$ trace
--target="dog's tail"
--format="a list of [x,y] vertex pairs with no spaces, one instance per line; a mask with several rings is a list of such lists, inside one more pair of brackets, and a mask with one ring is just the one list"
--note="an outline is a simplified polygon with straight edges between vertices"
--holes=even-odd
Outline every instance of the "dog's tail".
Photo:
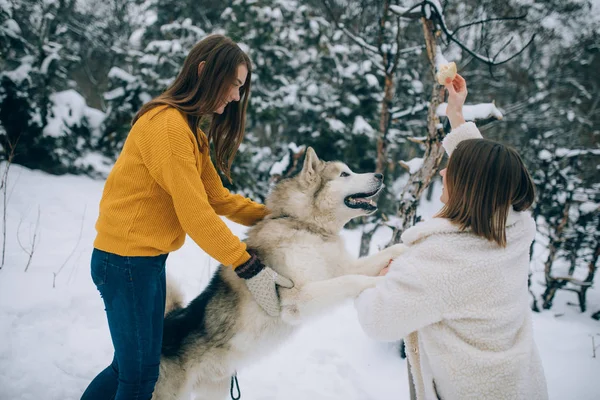
[[183,295],[179,287],[176,283],[173,278],[167,275],[166,282],[166,294],[165,315],[174,310],[177,309],[183,308]]

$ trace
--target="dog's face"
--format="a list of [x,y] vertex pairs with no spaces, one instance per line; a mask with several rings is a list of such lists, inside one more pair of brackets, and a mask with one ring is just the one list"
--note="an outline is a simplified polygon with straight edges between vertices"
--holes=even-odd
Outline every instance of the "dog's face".
[[302,171],[295,177],[282,182],[275,188],[267,200],[267,207],[272,210],[279,209],[279,213],[321,222],[341,227],[350,220],[359,216],[371,214],[377,210],[377,205],[373,197],[379,193],[383,186],[383,178],[381,174],[369,173],[359,174],[352,172],[348,166],[340,162],[325,162],[320,160],[312,148],[308,147]]

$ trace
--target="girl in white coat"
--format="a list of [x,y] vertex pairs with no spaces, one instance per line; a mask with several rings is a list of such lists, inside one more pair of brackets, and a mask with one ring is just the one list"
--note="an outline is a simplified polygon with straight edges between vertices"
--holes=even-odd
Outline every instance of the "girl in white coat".
[[498,143],[483,139],[475,125],[464,121],[461,110],[467,93],[465,80],[459,74],[452,83],[446,86],[449,92],[447,114],[454,129],[444,140],[443,145],[450,157],[447,168],[441,171],[444,187],[441,199],[445,206],[436,216],[405,231],[401,240],[407,247],[406,253],[394,260],[381,283],[363,292],[355,302],[361,325],[368,335],[379,340],[395,341],[404,337],[417,399],[469,400],[495,399],[544,400],[548,397],[544,373],[534,340],[528,290],[529,248],[536,232],[535,223],[527,210],[534,199],[534,184],[517,151]]

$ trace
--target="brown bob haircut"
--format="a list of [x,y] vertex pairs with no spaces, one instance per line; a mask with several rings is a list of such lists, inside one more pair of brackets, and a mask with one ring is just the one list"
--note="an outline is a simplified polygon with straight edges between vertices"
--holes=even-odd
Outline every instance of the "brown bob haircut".
[[[207,137],[213,142],[217,168],[231,181],[230,172],[231,166],[244,135],[246,111],[250,92],[251,72],[251,63],[249,57],[230,38],[220,35],[211,35],[197,43],[191,50],[185,60],[182,69],[171,85],[160,95],[144,105],[133,118],[133,124],[146,112],[160,105],[170,105],[186,115],[189,126],[196,136],[200,147],[208,144],[203,142],[199,133],[199,124],[203,116],[213,115]],[[237,67],[244,64],[248,71],[246,81],[240,89],[240,102],[229,102],[222,115],[212,113],[224,100],[237,76]],[[199,66],[200,62],[205,62],[204,67],[199,75]]]
[[449,200],[436,216],[448,219],[462,229],[470,228],[477,235],[498,243],[501,247],[506,247],[506,223],[510,207],[517,211],[524,211],[532,205],[535,197],[535,187],[530,175],[517,151],[500,143],[484,139],[471,139],[460,142],[450,157],[446,173],[446,183]]

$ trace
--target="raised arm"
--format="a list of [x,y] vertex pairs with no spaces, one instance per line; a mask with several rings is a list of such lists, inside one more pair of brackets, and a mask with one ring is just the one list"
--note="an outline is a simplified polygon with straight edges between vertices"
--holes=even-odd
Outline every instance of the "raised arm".
[[463,107],[468,93],[465,79],[461,75],[457,74],[453,81],[445,86],[448,91],[448,104],[446,114],[450,122],[452,129],[451,133],[446,136],[442,143],[448,155],[450,156],[458,144],[462,141],[468,139],[474,139],[483,138],[474,122],[466,122],[463,113]]

